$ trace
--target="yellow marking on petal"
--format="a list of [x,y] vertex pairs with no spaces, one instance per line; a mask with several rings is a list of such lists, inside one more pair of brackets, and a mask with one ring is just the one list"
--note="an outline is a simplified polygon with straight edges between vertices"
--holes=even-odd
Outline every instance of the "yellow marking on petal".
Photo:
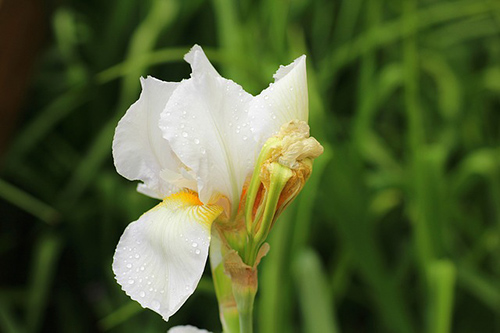
[[202,206],[203,204],[199,199],[198,195],[195,191],[186,190],[184,191],[173,194],[168,197],[164,198],[163,202],[167,201],[168,200],[172,202],[174,202],[180,205],[181,206]]
[[200,201],[197,192],[186,190],[171,195],[163,199],[164,200],[151,210],[162,209],[167,209],[173,211],[180,211],[189,216],[189,218],[210,229],[212,222],[223,212],[223,206],[212,204],[205,205]]

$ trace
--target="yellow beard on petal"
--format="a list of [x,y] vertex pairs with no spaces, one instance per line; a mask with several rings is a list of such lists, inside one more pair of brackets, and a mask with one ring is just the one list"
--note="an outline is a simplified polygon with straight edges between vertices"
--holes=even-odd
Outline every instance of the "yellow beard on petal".
[[170,204],[179,205],[180,207],[185,206],[202,206],[203,204],[199,199],[198,195],[196,192],[188,190],[184,190],[186,191],[179,192],[171,195],[165,198],[164,198],[163,202],[168,202],[168,204]]
[[210,228],[214,220],[222,213],[223,209],[220,205],[214,204],[208,204],[206,205],[201,202],[196,192],[189,190],[183,190],[185,191],[178,192],[164,198],[163,201],[153,208],[151,210],[166,208],[173,211],[177,210],[181,210],[185,211],[195,219],[199,223],[208,228]]

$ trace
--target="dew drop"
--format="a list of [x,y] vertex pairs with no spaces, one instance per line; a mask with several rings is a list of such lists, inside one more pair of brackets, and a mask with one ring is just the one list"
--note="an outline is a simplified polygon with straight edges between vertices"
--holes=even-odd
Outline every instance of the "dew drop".
[[199,245],[195,242],[193,242],[192,245],[193,248],[197,247]]
[[243,139],[245,142],[247,140],[247,136],[243,136],[242,140]]
[[265,98],[263,99],[268,100],[269,96],[267,95],[263,97]]
[[135,281],[133,279],[129,279],[128,282],[128,284],[134,284]]
[[200,147],[200,152],[201,154],[205,154],[206,152],[206,150],[202,147],[201,149]]
[[144,271],[145,269],[144,265],[143,267],[142,265],[140,268],[141,271]]
[[202,252],[198,249],[196,249],[195,252],[196,254],[200,254]]
[[133,256],[137,259],[141,257],[140,256],[139,254],[135,254],[135,256]]
[[196,138],[195,137],[194,142],[195,144],[199,144],[200,142],[200,140]]
[[292,91],[293,91],[293,87],[290,87],[289,90]]
[[130,269],[131,267],[132,269],[132,263],[131,265],[130,263],[125,266]]
[[188,138],[188,133],[186,132],[182,132],[182,136],[186,138],[187,136]]
[[145,292],[143,291],[141,291],[139,295],[141,296],[139,297],[145,297]]

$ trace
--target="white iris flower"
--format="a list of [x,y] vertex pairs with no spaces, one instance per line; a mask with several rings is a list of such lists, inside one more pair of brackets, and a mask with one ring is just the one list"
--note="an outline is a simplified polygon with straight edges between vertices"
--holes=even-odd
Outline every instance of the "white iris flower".
[[295,120],[307,122],[308,103],[305,56],[301,56],[288,66],[281,66],[274,76],[275,82],[255,97],[245,91],[236,83],[220,76],[208,60],[200,46],[195,45],[184,58],[192,67],[191,78],[176,83],[166,82],[150,77],[141,80],[142,92],[138,101],[131,106],[117,126],[113,143],[113,158],[118,173],[130,180],[140,180],[138,191],[163,201],[128,226],[121,237],[114,256],[113,267],[116,279],[126,293],[144,307],[157,312],[166,320],[177,311],[194,291],[202,275],[207,259],[211,236],[211,226],[218,217],[230,222],[241,209],[239,201],[253,171],[256,160],[266,140],[275,135],[283,124]]

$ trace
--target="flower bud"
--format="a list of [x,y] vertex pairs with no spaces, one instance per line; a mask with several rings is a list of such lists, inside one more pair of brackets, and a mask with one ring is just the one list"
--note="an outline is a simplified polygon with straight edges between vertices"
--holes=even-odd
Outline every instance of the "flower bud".
[[259,248],[263,243],[277,218],[283,210],[301,191],[312,171],[313,159],[317,157],[323,153],[323,148],[315,138],[309,136],[309,126],[303,121],[294,120],[282,126],[279,133],[268,140],[264,145],[259,156],[256,167],[249,186],[245,206],[245,217],[248,237],[251,241],[251,250],[247,258],[251,263]]

